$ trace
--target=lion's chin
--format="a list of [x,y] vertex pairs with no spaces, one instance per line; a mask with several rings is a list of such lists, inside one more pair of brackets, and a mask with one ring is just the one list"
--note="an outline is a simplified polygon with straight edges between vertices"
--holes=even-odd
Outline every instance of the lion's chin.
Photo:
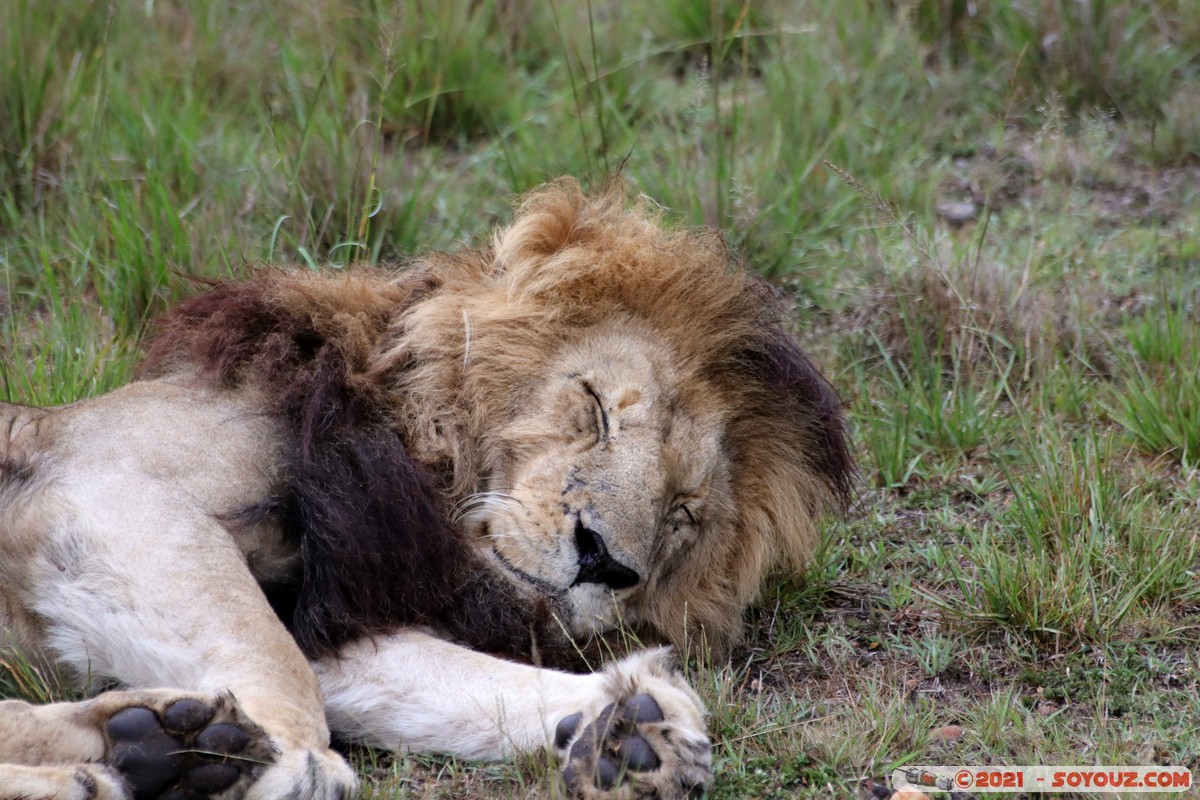
[[589,584],[574,587],[568,591],[565,605],[571,610],[571,627],[575,636],[587,636],[603,634],[617,629],[631,621],[623,618],[622,607],[612,591],[595,584]]

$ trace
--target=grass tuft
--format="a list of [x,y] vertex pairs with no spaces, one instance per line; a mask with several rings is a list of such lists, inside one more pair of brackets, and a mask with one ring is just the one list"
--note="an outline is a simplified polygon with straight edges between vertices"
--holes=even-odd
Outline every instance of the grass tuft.
[[966,603],[957,610],[965,618],[1003,626],[1040,646],[1056,650],[1083,642],[1104,643],[1124,637],[1145,618],[1162,612],[1166,603],[1193,604],[1200,599],[1194,573],[1200,546],[1192,531],[1196,522],[1194,509],[1157,506],[1152,488],[1131,482],[1124,473],[1112,439],[1095,433],[1076,439],[1066,439],[1056,432],[1043,429],[1030,457],[1033,472],[1012,476],[1012,502],[995,524],[984,526],[968,543],[968,560],[974,567],[955,570]]
[[1105,406],[1112,418],[1128,431],[1145,451],[1170,457],[1186,469],[1200,468],[1200,325],[1183,309],[1165,301],[1160,305],[1126,327],[1132,353],[1120,364],[1119,381],[1110,393]]

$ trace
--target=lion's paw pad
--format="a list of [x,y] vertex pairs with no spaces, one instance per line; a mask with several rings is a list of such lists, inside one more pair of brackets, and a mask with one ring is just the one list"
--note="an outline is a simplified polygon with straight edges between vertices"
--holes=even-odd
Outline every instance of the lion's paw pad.
[[[665,724],[663,710],[650,694],[636,694],[623,701],[607,705],[592,723],[586,726],[570,748],[563,777],[572,795],[578,797],[593,797],[631,783],[635,796],[642,796],[644,788],[652,796],[700,797],[704,788],[703,781],[685,786],[674,786],[679,792],[661,793],[662,784],[672,784],[671,776],[659,776],[655,781],[653,773],[663,767],[665,753],[657,752],[651,740],[658,742],[660,747],[667,746],[670,725]],[[577,730],[582,719],[581,714],[573,714],[560,721],[556,729],[556,741],[562,749]]]
[[188,697],[169,704],[159,712],[142,706],[127,707],[113,714],[107,721],[106,729],[111,745],[107,761],[126,779],[135,800],[213,800],[236,795],[271,758],[271,750],[264,734],[253,724],[239,719],[231,704],[222,699],[210,704]]

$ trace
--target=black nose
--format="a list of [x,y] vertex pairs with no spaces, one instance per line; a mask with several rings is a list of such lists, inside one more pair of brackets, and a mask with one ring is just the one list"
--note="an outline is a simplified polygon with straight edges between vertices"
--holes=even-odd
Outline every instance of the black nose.
[[575,538],[579,556],[579,572],[572,586],[587,583],[599,583],[616,590],[632,587],[641,580],[637,572],[621,564],[611,557],[601,536],[595,531],[584,526],[582,520],[577,520],[575,531]]

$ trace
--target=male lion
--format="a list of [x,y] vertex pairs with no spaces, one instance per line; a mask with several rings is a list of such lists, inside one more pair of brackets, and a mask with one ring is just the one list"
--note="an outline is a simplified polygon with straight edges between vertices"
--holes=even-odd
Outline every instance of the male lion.
[[775,294],[731,260],[718,234],[668,229],[614,188],[589,199],[572,181],[560,181],[531,194],[488,248],[420,257],[402,271],[258,271],[248,282],[221,284],[179,307],[162,322],[136,382],[108,395],[52,410],[0,404],[0,633],[28,656],[110,690],[89,701],[36,706],[14,700],[0,704],[0,799],[345,798],[357,784],[351,768],[330,748],[330,735],[382,747],[494,759],[548,747],[562,759],[571,796],[679,798],[703,792],[712,770],[702,704],[661,649],[641,650],[588,674],[554,670],[603,651],[604,634],[623,628],[648,641],[723,650],[738,636],[741,614],[769,570],[801,564],[814,547],[818,514],[844,504],[852,471],[838,398],[785,331]]

